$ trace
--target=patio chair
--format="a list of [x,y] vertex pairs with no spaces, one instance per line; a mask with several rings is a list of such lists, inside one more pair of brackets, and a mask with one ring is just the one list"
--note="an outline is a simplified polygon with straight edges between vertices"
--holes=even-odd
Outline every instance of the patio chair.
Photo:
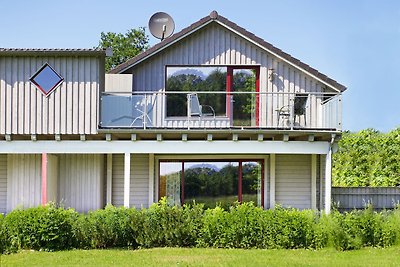
[[294,97],[294,99],[292,99],[293,103],[284,106],[278,109],[277,108],[278,116],[278,127],[285,118],[288,123],[292,127],[294,126],[296,122],[296,118],[299,118],[299,121],[297,126],[300,126],[300,115],[304,117],[304,127],[307,127],[306,114],[307,105],[309,94],[305,93],[296,93]]
[[[201,118],[207,116],[211,116],[215,118],[215,111],[212,106],[206,105],[200,105],[199,98],[198,100],[198,95],[195,93],[191,93],[193,94],[188,94],[188,116],[191,117],[197,117]],[[208,114],[207,112],[206,114],[203,110],[204,107],[207,107],[209,110]]]

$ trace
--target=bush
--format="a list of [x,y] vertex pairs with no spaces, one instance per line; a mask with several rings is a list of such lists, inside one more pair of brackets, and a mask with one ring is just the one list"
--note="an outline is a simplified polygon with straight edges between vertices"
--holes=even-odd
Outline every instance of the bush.
[[47,250],[51,251],[71,248],[73,244],[72,226],[73,218],[76,217],[76,212],[70,209],[66,210],[62,208],[57,208],[54,204],[50,204],[43,207],[31,208],[23,210],[17,209],[8,214],[3,221],[4,251],[9,252],[16,251],[20,249],[24,249]]
[[4,251],[5,247],[5,237],[3,227],[4,216],[1,212],[0,215],[0,253],[1,255]]
[[105,209],[93,211],[86,214],[79,214],[71,209],[66,210],[52,205],[41,207],[15,210],[4,217],[0,214],[0,253],[14,252],[23,249],[48,250],[57,250],[73,248],[152,247],[189,247],[246,248],[283,248],[287,249],[306,248],[315,249],[332,246],[339,250],[347,250],[358,249],[365,246],[378,247],[385,247],[400,243],[400,208],[390,211],[374,212],[371,206],[364,210],[341,213],[334,211],[329,215],[322,215],[315,211],[290,209],[278,207],[273,210],[264,210],[255,206],[251,203],[236,204],[227,211],[220,207],[205,210],[203,205],[169,206],[164,198],[158,203],[154,204],[148,209],[137,210],[133,208],[107,206]]
[[89,212],[87,215],[80,215],[73,225],[73,231],[76,244],[76,247],[83,248],[100,248],[123,247],[135,247],[136,245],[133,233],[130,227],[132,214],[137,213],[136,209],[129,209],[122,207],[119,208],[109,205],[104,209]]
[[171,247],[194,246],[201,226],[201,220],[204,210],[202,205],[196,204],[190,206],[186,205],[182,207],[172,206],[168,206],[166,198],[163,198],[159,203],[155,203],[148,209],[142,209],[131,221],[131,228],[136,237],[136,242],[139,246],[148,248],[151,247],[162,247],[167,246]]

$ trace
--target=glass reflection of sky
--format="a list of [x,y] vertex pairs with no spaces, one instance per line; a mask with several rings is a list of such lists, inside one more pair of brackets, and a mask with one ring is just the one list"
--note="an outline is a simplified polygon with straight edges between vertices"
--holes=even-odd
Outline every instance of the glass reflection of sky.
[[[238,162],[212,162],[203,161],[199,162],[185,162],[184,164],[184,168],[187,169],[199,167],[210,167],[208,168],[219,170],[228,165],[233,166],[238,166]],[[182,170],[182,163],[180,162],[161,162],[160,165],[160,174],[161,176],[178,172]]]
[[62,79],[50,66],[46,64],[39,72],[32,77],[31,81],[36,85],[46,94],[47,94],[57,86],[62,80]]

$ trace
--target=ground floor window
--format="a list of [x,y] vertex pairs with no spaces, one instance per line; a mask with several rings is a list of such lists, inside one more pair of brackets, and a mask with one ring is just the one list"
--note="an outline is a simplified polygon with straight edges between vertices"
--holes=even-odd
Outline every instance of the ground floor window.
[[167,197],[168,202],[172,205],[181,205],[185,203],[203,203],[206,208],[212,208],[218,205],[227,208],[236,202],[247,202],[251,201],[258,206],[263,206],[263,176],[264,162],[261,160],[245,160],[213,161],[182,161],[160,161],[159,166],[159,197]]

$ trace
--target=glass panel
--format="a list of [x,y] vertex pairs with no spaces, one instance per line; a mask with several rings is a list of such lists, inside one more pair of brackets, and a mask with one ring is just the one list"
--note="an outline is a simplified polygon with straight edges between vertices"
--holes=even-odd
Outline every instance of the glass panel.
[[43,67],[41,67],[35,75],[30,79],[32,83],[36,85],[45,95],[49,94],[52,90],[56,88],[63,80],[63,78],[57,73],[46,63]]
[[[226,79],[227,67],[205,67],[197,66],[195,67],[167,67],[167,80],[166,91],[174,91],[191,92],[208,91],[213,92],[217,91],[226,92]],[[204,94],[199,93],[198,96],[200,105],[202,105],[204,109],[208,106],[211,106],[214,110],[216,116],[226,116],[226,94],[214,94],[210,93]],[[187,94],[167,94],[167,116],[187,116]],[[208,110],[204,110],[204,112],[208,112]]]
[[[255,126],[256,124],[255,119],[256,94],[233,94],[233,120],[235,126]],[[233,92],[255,92],[255,88],[256,76],[255,70],[243,69],[233,69]]]
[[181,186],[182,162],[160,162],[160,198],[167,197],[168,204],[172,205],[176,205],[181,206]]
[[184,189],[185,203],[193,203],[194,200],[197,203],[204,203],[206,208],[214,208],[217,204],[224,208],[228,209],[234,202],[238,200],[238,162],[185,162],[184,181]]
[[253,161],[246,162],[242,162],[242,202],[248,202],[252,201],[256,206],[262,206],[261,200],[262,200],[261,196],[262,192],[261,191],[262,187],[261,185],[262,179],[261,174],[262,176],[262,170],[261,172],[262,167],[261,163]]

